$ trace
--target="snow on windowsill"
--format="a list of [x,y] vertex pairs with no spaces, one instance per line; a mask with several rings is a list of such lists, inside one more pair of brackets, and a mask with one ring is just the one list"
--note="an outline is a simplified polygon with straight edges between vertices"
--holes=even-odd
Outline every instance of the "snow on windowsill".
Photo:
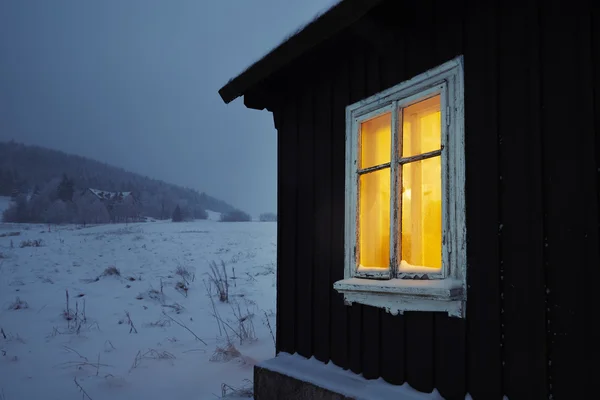
[[349,278],[334,283],[334,289],[343,294],[346,306],[356,303],[384,309],[393,315],[402,314],[407,311],[446,312],[449,316],[463,318],[465,317],[466,298],[466,292],[460,281],[450,278],[434,280],[393,279],[385,280],[379,280],[356,278]]
[[440,269],[439,268],[435,268],[424,266],[412,265],[407,262],[403,259],[400,263],[400,272],[403,273],[440,273]]
[[[407,261],[403,260],[400,263],[400,267],[399,272],[407,274],[440,274],[441,270],[437,268],[409,264]],[[387,275],[389,269],[380,267],[372,267],[358,266],[357,272],[364,274],[383,275]]]
[[339,291],[348,291],[371,292],[386,294],[394,294],[411,296],[444,297],[450,300],[453,298],[462,296],[463,289],[460,281],[452,279],[426,280],[401,279],[378,280],[355,278],[350,278],[334,282],[334,288]]
[[393,399],[416,400],[439,400],[444,399],[435,388],[432,393],[423,393],[416,390],[407,383],[400,385],[392,385],[381,378],[367,381],[363,376],[343,369],[330,362],[326,364],[317,360],[313,357],[307,359],[297,354],[282,353],[273,358],[260,363],[258,367],[282,374],[300,380],[353,399],[362,400],[380,399],[382,400]]

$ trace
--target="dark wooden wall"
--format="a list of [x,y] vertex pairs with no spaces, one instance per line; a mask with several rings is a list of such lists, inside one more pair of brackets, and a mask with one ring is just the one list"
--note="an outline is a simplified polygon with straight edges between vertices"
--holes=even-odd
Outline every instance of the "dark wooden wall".
[[[599,245],[600,77],[600,11],[586,2],[510,0],[493,2],[429,0],[389,1],[372,11],[364,20],[328,41],[265,83],[278,91],[271,99],[278,136],[278,241],[277,350],[333,362],[368,378],[382,377],[393,384],[407,383],[425,393],[437,388],[445,398],[462,399],[468,391],[475,399],[498,399],[585,398],[596,390],[600,336],[594,326],[600,303],[593,287],[600,279]],[[343,278],[344,256],[345,107],[461,54],[465,57],[467,184],[468,279],[467,318],[463,320],[436,313],[408,313],[398,317],[368,306],[344,306],[342,296],[332,289],[333,282]]]

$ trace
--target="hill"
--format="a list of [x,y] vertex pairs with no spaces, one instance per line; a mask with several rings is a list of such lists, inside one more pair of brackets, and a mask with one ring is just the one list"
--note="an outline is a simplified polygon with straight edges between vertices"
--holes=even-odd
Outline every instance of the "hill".
[[171,184],[134,173],[91,159],[41,147],[12,142],[0,142],[0,196],[9,196],[17,193],[28,194],[41,191],[50,184],[57,187],[63,177],[67,176],[76,192],[90,188],[110,192],[132,192],[140,202],[142,215],[161,219],[170,217],[177,204],[193,213],[205,214],[204,209],[222,213],[233,211],[234,207],[224,201],[192,189]]

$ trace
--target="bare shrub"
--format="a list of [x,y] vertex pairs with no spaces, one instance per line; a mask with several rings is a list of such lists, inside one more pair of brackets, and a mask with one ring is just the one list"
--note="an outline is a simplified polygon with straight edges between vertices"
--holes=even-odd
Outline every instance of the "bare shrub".
[[152,288],[147,291],[147,293],[149,298],[161,302],[161,303],[164,302],[164,295],[162,292],[162,290],[160,291],[156,289]]
[[196,340],[200,341],[204,344],[207,345],[207,343],[196,335],[193,331],[184,324],[182,322],[178,321],[172,317],[165,313],[164,309],[162,313],[162,314],[169,319],[181,327],[185,329],[189,332],[194,336]]
[[215,287],[217,291],[219,298],[220,302],[229,302],[229,286],[226,267],[225,263],[221,259],[221,269],[218,268],[216,262],[212,261],[210,263],[210,275],[209,273],[210,280]]
[[137,353],[131,368],[130,367],[130,371],[139,366],[143,360],[153,359],[156,360],[172,360],[176,358],[174,355],[166,351],[160,352],[154,349],[150,349],[142,354],[141,350]]
[[215,351],[209,360],[213,362],[227,362],[237,358],[241,357],[241,354],[237,348],[232,343],[228,343],[225,347],[217,347]]
[[0,234],[0,238],[5,237],[10,237],[19,236],[20,234],[20,232],[6,232],[8,233],[4,233]]
[[47,277],[39,276],[38,279],[39,279],[44,283],[54,284],[54,282],[51,278]]
[[162,304],[162,307],[169,308],[173,309],[174,310],[176,314],[180,314],[184,309],[184,308],[181,304],[177,303],[173,303],[175,304]]
[[179,265],[175,271],[175,275],[179,275],[188,287],[195,279],[195,274],[192,273],[187,267]]
[[99,330],[98,322],[88,320],[86,313],[86,304],[85,299],[82,300],[81,307],[79,301],[75,300],[75,309],[71,308],[69,292],[65,289],[66,306],[62,313],[63,318],[67,321],[67,327],[66,331],[62,331],[55,327],[53,329],[51,336],[55,336],[59,334],[71,334],[73,333],[78,334],[83,330],[90,330],[95,327]]
[[232,306],[233,313],[237,321],[237,328],[236,335],[240,340],[240,345],[248,341],[256,341],[256,334],[253,322],[253,320],[255,313],[250,311],[250,307],[247,301],[243,310],[238,301]]
[[128,311],[125,311],[125,312],[127,319],[127,323],[130,327],[129,333],[131,334],[132,332],[137,334],[138,332],[132,320]]
[[221,317],[213,302],[213,311],[212,316],[216,319],[219,329],[219,334],[225,333],[228,343],[231,343],[232,336],[238,337],[240,346],[246,342],[251,342],[257,340],[253,320],[255,313],[250,311],[249,304],[254,304],[246,301],[245,308],[244,310],[237,301],[231,305],[235,321],[225,320]]
[[229,385],[225,383],[222,383],[221,388],[221,399],[232,398],[253,398],[253,382],[245,378],[243,386],[237,388]]
[[43,246],[43,240],[39,239],[35,240],[26,240],[21,242],[20,244],[20,248],[31,247],[39,247]]
[[277,222],[277,214],[271,212],[268,212],[260,214],[259,219],[259,221],[264,222]]
[[17,342],[22,344],[26,343],[24,339],[18,334],[6,333],[4,332],[3,328],[0,328],[0,334],[5,341],[10,342]]
[[145,327],[167,327],[171,325],[171,320],[163,316],[156,321],[144,324]]
[[11,310],[15,310],[28,309],[29,307],[28,303],[26,301],[22,301],[19,297],[16,297],[16,300],[9,305],[8,309]]
[[64,362],[58,365],[64,368],[69,368],[73,367],[80,370],[87,367],[94,369],[97,377],[99,374],[100,367],[110,367],[110,365],[100,363],[100,354],[99,352],[95,361],[91,361],[76,350],[72,348],[67,346],[63,346],[64,349],[78,356],[78,359],[70,361]]
[[175,288],[177,291],[181,293],[186,297],[189,289],[187,285],[186,285],[184,281],[180,281],[176,283]]
[[116,266],[109,266],[103,271],[102,276],[121,276],[121,274],[119,270]]
[[86,400],[84,399],[92,400],[92,399],[89,395],[84,389],[77,381],[75,377],[74,380],[74,382],[78,389],[82,394],[83,399]]
[[276,347],[276,341],[274,333],[271,325],[269,316],[267,312],[263,310],[265,316],[266,324],[268,328],[273,341],[274,347]]
[[244,212],[240,210],[234,210],[229,212],[223,213],[220,216],[220,222],[247,222],[251,221],[251,216],[245,212]]
[[136,297],[136,299],[141,300],[146,298],[157,301],[162,304],[166,303],[165,302],[165,297],[163,292],[162,291],[162,281],[161,284],[161,288],[160,290],[152,288],[152,287],[145,292],[139,293]]

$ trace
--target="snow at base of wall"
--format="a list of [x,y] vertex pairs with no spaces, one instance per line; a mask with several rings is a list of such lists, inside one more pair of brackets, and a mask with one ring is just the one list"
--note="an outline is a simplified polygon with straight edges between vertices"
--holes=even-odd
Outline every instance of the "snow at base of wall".
[[431,393],[421,393],[411,387],[406,383],[400,386],[387,383],[383,379],[371,380],[364,379],[362,376],[343,369],[330,362],[325,364],[312,357],[307,359],[297,354],[280,353],[277,357],[260,363],[259,366],[282,374],[297,379],[307,382],[339,394],[359,400],[379,399],[384,400],[388,399],[425,400],[444,400],[436,389]]
[[[374,380],[367,380],[361,375],[343,369],[330,362],[326,364],[319,361],[313,357],[307,359],[296,353],[292,355],[281,352],[274,358],[262,362],[258,366],[287,376],[307,382],[336,393],[359,400],[369,400],[374,399],[385,400],[389,399],[416,400],[444,400],[436,388],[430,393],[423,393],[416,390],[407,383],[400,385],[392,385],[381,378]],[[471,396],[467,393],[465,400],[472,400]],[[509,400],[504,395],[503,400]]]

